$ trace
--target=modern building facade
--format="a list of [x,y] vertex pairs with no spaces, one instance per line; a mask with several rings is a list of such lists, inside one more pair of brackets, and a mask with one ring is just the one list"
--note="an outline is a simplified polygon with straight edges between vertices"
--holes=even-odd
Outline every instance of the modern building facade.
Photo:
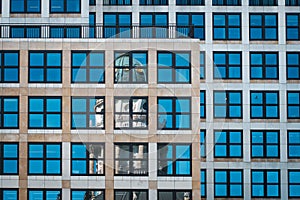
[[157,200],[238,199],[300,199],[300,0],[290,0],[117,0],[1,0],[0,19],[1,28],[0,75],[0,199],[11,200],[105,199],[110,200]]

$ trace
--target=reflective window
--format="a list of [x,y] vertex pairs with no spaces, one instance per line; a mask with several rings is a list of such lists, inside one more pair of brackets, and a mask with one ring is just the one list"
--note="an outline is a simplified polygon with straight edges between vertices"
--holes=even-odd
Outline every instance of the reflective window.
[[0,189],[0,198],[4,200],[18,200],[18,189]]
[[252,198],[257,198],[270,197],[275,198],[280,197],[280,171],[278,170],[252,170],[251,175],[251,182],[252,192],[251,194]]
[[18,97],[6,97],[2,96],[4,97],[0,97],[0,129],[17,129],[19,126],[19,101]]
[[250,52],[250,69],[251,67],[250,74],[250,79],[277,79],[277,81],[279,76],[278,67],[279,69],[278,53],[276,52]]
[[1,64],[0,69],[0,82],[3,83],[15,83],[19,82],[19,52],[17,51],[0,51],[0,60]]
[[200,92],[200,118],[206,118],[206,91],[202,90]]
[[206,52],[202,51],[200,53],[200,79],[205,79],[205,62],[206,64],[205,57],[205,53]]
[[204,130],[200,130],[200,146],[201,158],[206,158],[206,131]]
[[194,38],[198,38],[204,40],[205,38],[205,20],[204,13],[177,13],[176,18],[176,27],[177,25],[176,33],[178,38],[188,38],[186,37]]
[[61,168],[62,152],[61,143],[29,143],[28,146],[28,174],[31,175],[61,175]]
[[277,0],[249,0],[249,6],[277,6]]
[[71,200],[94,200],[92,199],[99,200],[103,200],[105,199],[105,195],[104,190],[82,189],[78,190],[72,189],[71,192]]
[[243,156],[243,140],[242,131],[240,130],[224,130],[220,131],[214,131],[214,140],[215,145],[214,146],[214,157],[217,158],[242,158]]
[[62,81],[62,53],[60,52],[49,51],[45,52],[39,51],[40,52],[34,51],[29,51],[29,83],[61,83]]
[[192,149],[190,144],[183,144],[177,143],[179,144],[158,144],[158,176],[191,176],[192,174],[192,165],[191,161],[192,157],[191,152],[192,154]]
[[240,91],[214,91],[214,118],[242,118],[242,92]]
[[116,129],[126,128],[131,129],[147,129],[148,125],[148,101],[147,97],[116,97],[114,101],[114,125]]
[[103,5],[132,5],[132,4],[131,0],[103,0]]
[[243,170],[214,170],[215,181],[214,186],[215,194],[215,198],[228,197],[243,197]]
[[40,38],[41,36],[41,28],[40,26],[30,27],[15,26],[11,26],[10,29],[10,37],[13,38]]
[[61,97],[29,97],[29,110],[28,114],[29,118],[29,123],[28,121],[29,128],[45,128],[54,129],[61,128],[62,106]]
[[276,40],[278,39],[278,35],[277,30],[278,29],[277,14],[265,14],[251,13],[250,16],[250,40]]
[[300,197],[300,171],[298,170],[288,170],[288,177],[289,197],[291,198],[295,198]]
[[213,6],[240,6],[241,4],[241,0],[213,0],[212,3]]
[[214,69],[214,79],[241,79],[242,77],[242,53],[240,52],[215,52],[213,53]]
[[205,0],[176,0],[176,5],[203,5],[205,4]]
[[139,0],[141,6],[142,5],[157,5],[155,6],[160,5],[168,5],[168,0]]
[[132,26],[131,17],[131,13],[104,13],[104,18],[103,16],[104,24],[104,38],[130,38],[132,37],[131,28],[132,30],[131,24]]
[[158,200],[175,200],[188,199],[192,199],[192,192],[189,190],[158,190]]
[[168,13],[141,13],[140,16],[140,38],[167,38],[168,36],[169,29],[168,24]]
[[47,200],[57,200],[62,199],[61,189],[28,189],[28,200],[42,200],[40,199]]
[[72,51],[71,60],[72,58],[72,75],[71,73],[72,79],[72,83],[104,83],[105,81],[105,72],[104,67],[105,63],[104,58],[105,57],[104,52],[96,52],[98,51],[86,52]]
[[250,100],[251,106],[250,111],[251,115],[251,119],[262,119],[273,118],[278,119],[279,117],[279,93],[276,91],[250,91],[251,98]]
[[191,63],[190,52],[178,52],[174,53],[168,52],[158,52],[157,55],[158,61],[157,59],[158,65],[158,83],[191,83]]
[[288,135],[288,158],[300,158],[300,131],[296,131],[298,130],[294,131],[287,131]]
[[96,5],[96,0],[89,0],[89,5],[91,6]]
[[119,144],[118,143],[114,145],[115,163],[115,175],[121,175],[123,176],[130,175],[148,176],[148,145],[146,144],[140,144],[136,143],[126,144],[127,143]]
[[300,53],[291,52],[287,52],[286,55],[286,61],[287,75],[287,79],[290,80],[294,80],[292,79],[299,80],[300,78]]
[[10,0],[10,12],[13,13],[40,13],[41,11],[41,0]]
[[84,98],[80,97],[72,97],[72,127],[73,129],[90,128],[104,128],[104,120],[105,106],[104,97],[88,97]]
[[114,200],[144,200],[148,200],[148,190],[114,190]]
[[80,13],[81,7],[81,1],[79,0],[50,0],[50,13]]
[[72,143],[71,150],[71,175],[104,175],[104,157],[105,153],[104,148],[105,148],[103,143],[84,143],[86,144],[78,143]]
[[287,118],[290,119],[300,119],[300,91],[287,91]]
[[[291,14],[286,14],[286,39],[289,40],[300,40],[300,18],[299,20],[300,15],[298,14],[294,14],[295,13]],[[300,6],[300,2],[299,0],[299,4]]]
[[115,52],[114,69],[115,83],[147,83],[148,81],[148,72],[147,68],[148,62],[148,57],[147,52],[142,52],[138,51],[136,52],[128,52],[124,53],[120,52]]
[[50,38],[80,38],[81,36],[81,27],[79,26],[73,26],[69,27],[61,26],[51,26],[50,29]]
[[158,97],[158,129],[167,129],[171,130],[186,129],[190,129],[191,127],[191,99],[188,97],[175,98],[163,97]]
[[286,6],[300,6],[300,0],[286,0],[285,3]]
[[254,158],[279,158],[280,154],[280,144],[279,131],[253,131],[255,130],[251,131],[251,157]]
[[201,198],[205,198],[206,196],[206,171],[205,169],[201,169]]
[[94,13],[90,12],[89,15],[89,38],[95,38],[96,36],[96,26],[95,28],[96,22],[96,13]]
[[3,175],[14,175],[18,174],[19,170],[19,160],[18,162],[19,156],[19,147],[17,143],[0,143],[0,174]]
[[241,40],[241,14],[239,13],[230,13],[224,14],[214,13],[213,16],[213,39],[216,40]]

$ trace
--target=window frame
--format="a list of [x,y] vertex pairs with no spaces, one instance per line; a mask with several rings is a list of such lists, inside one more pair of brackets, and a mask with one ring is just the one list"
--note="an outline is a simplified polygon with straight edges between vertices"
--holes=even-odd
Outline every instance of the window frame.
[[[50,26],[49,29],[49,38],[62,38],[75,39],[82,38],[82,27],[80,26]],[[70,33],[68,32],[72,29],[77,29],[79,30],[79,34],[78,36],[74,35],[69,35]],[[60,32],[59,36],[63,36],[61,37],[56,37],[58,36],[53,33],[52,34],[52,29],[58,29],[55,31],[60,31]]]
[[[218,41],[228,40],[229,41],[241,41],[242,39],[242,16],[240,12],[223,13],[219,13],[215,12],[214,11],[212,20],[213,26],[213,40]],[[239,28],[239,36],[241,36],[237,39],[238,38],[229,38],[229,29],[231,28]],[[225,37],[223,38],[215,38],[215,28],[221,28],[225,30]],[[219,15],[220,16],[224,16],[225,20],[225,25],[215,25],[214,17]],[[237,25],[229,25],[229,16],[239,16],[239,26]]]
[[99,192],[99,191],[103,193],[103,198],[104,196],[103,200],[104,198],[105,200],[105,189],[97,189],[99,188],[95,189],[90,188],[86,189],[80,189],[82,188],[78,189],[71,189],[70,192],[70,199],[72,200],[73,198],[73,192],[76,191],[74,192],[79,191],[86,191],[86,194],[88,192],[92,192],[96,191]]
[[[250,119],[280,119],[280,100],[279,91],[277,90],[259,90],[261,91],[254,90],[250,90]],[[267,106],[276,106],[277,108],[278,114],[277,112],[277,117],[267,117],[266,114],[266,110]],[[273,93],[277,95],[277,104],[267,104],[266,101],[266,94],[268,94],[269,93]],[[253,93],[261,93],[262,95],[262,104],[256,104],[252,103],[252,97],[251,97]],[[252,115],[253,109],[252,107],[254,106],[258,106],[262,107],[262,116],[260,117],[253,117]]]
[[[200,51],[200,72],[199,70],[200,74],[200,80],[205,80],[206,76],[206,52],[204,51]],[[203,70],[203,74],[201,73]]]
[[238,3],[236,5],[232,5],[228,3],[228,0],[223,0],[224,3],[222,4],[220,3],[219,5],[218,0],[216,1],[218,2],[212,1],[212,5],[215,6],[241,6],[241,0],[237,0]]
[[[300,39],[300,14],[298,13],[286,13],[285,16],[286,22],[285,26],[286,24],[285,28],[286,34],[286,41],[299,41]],[[297,39],[289,38],[288,35],[289,31],[288,30],[289,28],[293,28],[293,29],[297,28],[298,30],[298,37]],[[288,16],[297,16],[298,18],[298,25],[296,26],[288,25]],[[298,0],[298,6],[300,6],[300,0]]]
[[15,0],[10,0],[10,13],[13,14],[20,14],[18,13],[25,14],[41,14],[41,8],[42,0],[38,0],[39,2],[39,11],[28,11],[28,0],[24,0],[24,5],[22,13],[21,11],[13,11],[12,8],[12,1],[13,1]]
[[[255,13],[251,12],[253,13],[249,13],[249,41],[262,41],[260,40],[267,41],[278,41],[278,13]],[[262,37],[260,38],[256,38],[252,39],[251,36],[251,28],[261,28],[262,32]],[[276,18],[276,25],[272,26],[265,26],[265,17],[268,16],[275,16]],[[266,38],[266,33],[265,35],[266,29],[267,28],[275,28],[276,30],[276,37],[274,39],[270,38]],[[262,25],[251,25],[251,16],[255,16],[253,15],[258,15],[262,17],[261,21]]]
[[[174,198],[170,199],[167,200],[177,200],[176,195],[178,193],[184,193],[188,192],[190,194],[189,198],[190,197],[189,199],[191,200],[192,198],[192,190],[181,190],[183,189],[176,190],[178,189],[174,190],[158,189],[157,192],[157,200],[160,200],[159,195],[160,192],[167,192],[172,193],[172,197]],[[162,199],[164,200],[166,198]]]
[[285,6],[300,6],[300,0],[297,1],[296,4],[297,5],[292,5],[292,4],[291,0],[286,0],[285,2]]
[[30,197],[30,192],[33,191],[39,191],[43,193],[43,200],[47,200],[46,195],[46,194],[49,190],[50,192],[52,191],[56,191],[60,192],[60,196],[62,197],[62,188],[58,189],[60,188],[55,189],[57,188],[37,188],[39,189],[35,188],[28,188],[27,193],[27,199],[30,200],[31,200]]
[[[201,169],[200,172],[200,177],[201,175],[200,180],[201,178],[200,182],[201,194],[201,198],[206,198],[207,196],[207,185],[206,187],[207,181],[207,170],[205,169]],[[202,195],[202,185],[204,188],[204,195]],[[204,179],[202,179],[202,171],[204,175]]]
[[194,0],[185,0],[188,2],[185,4],[179,4],[181,3],[177,2],[181,0],[176,0],[176,4],[174,5],[179,6],[204,6],[205,4],[205,0],[196,0],[200,2],[198,3],[193,4],[192,1]]
[[[224,158],[228,159],[235,158],[243,158],[243,130],[219,130],[215,129],[214,132],[214,136],[213,134],[214,140],[214,158]],[[216,149],[217,145],[226,146],[226,155],[224,156],[220,156],[216,155]],[[231,134],[232,132],[236,133],[240,133],[240,137],[241,139],[240,143],[232,142],[230,142]],[[218,132],[222,132],[226,133],[226,141],[225,143],[217,141],[216,134]],[[240,147],[240,156],[230,156],[231,152],[230,148],[233,146],[238,147]]]
[[[20,105],[19,97],[17,96],[1,96],[0,99],[0,125],[1,123],[0,129],[19,129],[20,121],[19,117]],[[4,115],[6,115],[7,114],[16,114],[17,116],[17,120],[16,125],[18,126],[5,126],[4,128]],[[5,111],[4,106],[4,100],[6,100],[7,99],[13,99],[17,100],[17,111]]]
[[[145,2],[145,3],[141,3],[142,0],[141,0],[139,0],[139,5],[142,6],[168,6],[169,4],[168,0],[160,0],[159,1],[158,5],[157,3],[156,5],[156,0],[151,0],[151,1],[148,5],[147,1],[148,2],[150,1],[143,0]],[[165,1],[165,5],[164,2],[164,1]]]
[[[42,38],[41,31],[41,26],[10,26],[9,37],[10,38]],[[13,34],[13,29],[15,28],[20,28],[18,29],[22,28],[23,30],[24,36],[22,37],[14,37]],[[35,37],[30,37],[28,34],[28,33],[30,29],[38,29],[38,37],[34,36]]]
[[[300,80],[300,52],[288,52],[287,50],[286,55],[286,72],[287,80]],[[290,64],[288,62],[288,56],[290,55],[298,55],[298,65]],[[289,75],[289,71],[288,73],[289,68],[296,68],[298,69],[298,73],[297,76],[299,77],[294,78],[290,78]],[[300,17],[299,18],[300,20]]]
[[[297,148],[297,145],[300,150],[300,130],[287,130],[287,155],[288,159],[299,159],[300,157],[300,153],[299,151],[299,155],[293,156],[290,155],[290,147],[294,147],[296,146]],[[298,142],[292,141],[291,142],[289,135],[290,137],[290,133],[299,133],[299,140]]]
[[95,6],[96,4],[96,0],[89,0],[89,6]]
[[0,191],[0,198],[1,196],[4,200],[3,195],[4,195],[4,191],[16,191],[17,196],[15,197],[18,197],[14,200],[18,200],[19,198],[19,189],[17,188],[1,188]]
[[[19,51],[14,51],[10,50],[6,51],[7,50],[3,51],[0,51],[1,58],[0,60],[1,64],[0,66],[1,72],[1,76],[0,83],[19,83],[20,79],[20,55]],[[13,54],[13,53],[17,54],[18,59],[17,64],[18,62],[18,66],[8,66],[3,64],[5,64],[4,60],[5,54]],[[16,81],[5,81],[4,78],[6,77],[4,73],[5,69],[8,69],[6,68],[11,69],[16,69],[18,70],[17,79]]]
[[51,7],[52,0],[49,0],[49,14],[77,14],[81,13],[82,6],[81,4],[81,0],[79,0],[79,10],[78,12],[70,11],[68,13],[67,8],[68,0],[63,0],[63,11],[53,11],[52,9],[52,5]]
[[273,0],[273,4],[275,5],[270,5],[271,3],[269,5],[269,1],[266,1],[262,0],[258,1],[258,4],[256,5],[255,4],[253,1],[254,0],[249,0],[249,6],[273,6],[278,6],[278,1],[277,0]]
[[[224,80],[222,79],[229,80],[231,79],[236,80],[242,80],[243,70],[242,64],[243,66],[242,59],[242,52],[238,51],[213,51],[213,57],[218,54],[225,54],[225,65],[221,65],[222,66],[220,67],[225,67],[226,73],[225,77],[221,77],[221,73],[219,78],[215,76],[216,71],[219,67],[220,65],[216,64],[214,64],[213,69],[213,79],[218,80]],[[229,58],[230,54],[239,54],[240,59],[240,65],[236,64],[230,64],[229,62]],[[240,77],[230,77],[229,72],[231,68],[237,68],[235,67],[239,67],[240,73]]]
[[[129,3],[126,3],[127,0],[113,0],[116,2],[114,3],[113,4],[112,0],[103,0],[103,5],[106,6],[132,6],[132,0],[129,0]],[[122,1],[122,3],[119,2]]]
[[[300,91],[298,90],[296,91],[292,90],[288,90],[286,91],[287,93],[286,97],[287,95],[287,119],[300,119]],[[298,94],[298,103],[289,103],[289,94]],[[290,116],[291,112],[290,114],[290,108],[289,110],[290,105],[292,107],[297,107],[298,109],[298,116]]]
[[[280,131],[278,130],[250,130],[250,135],[251,147],[250,151],[251,159],[279,159],[280,157]],[[253,143],[253,135],[251,135],[255,132],[261,132],[263,137],[263,142],[261,143]],[[271,143],[267,142],[267,133],[277,133],[277,144],[275,143]],[[268,146],[277,146],[277,150],[278,154],[277,156],[268,156],[267,154],[268,150]],[[262,154],[264,155],[260,156],[253,156],[253,146],[262,146],[263,150]]]
[[[200,119],[206,119],[206,90],[200,90],[200,115]],[[203,100],[205,101],[201,101],[202,97],[201,99],[201,94],[203,94]],[[201,108],[203,108],[203,115],[201,112],[202,109]]]
[[288,169],[288,197],[291,198],[299,198],[300,196],[300,195],[296,196],[291,196],[290,191],[291,193],[291,191],[290,187],[293,186],[298,186],[296,187],[300,188],[300,179],[299,181],[295,183],[291,183],[290,181],[291,177],[291,173],[290,175],[291,172],[298,173],[299,173],[299,177],[300,175],[300,170],[298,169]]
[[[279,80],[279,53],[277,52],[256,52],[251,51],[250,54],[250,80]],[[274,79],[273,77],[269,78],[267,76],[267,68],[274,68],[275,65],[268,65],[266,62],[267,59],[266,58],[267,55],[276,55],[276,64],[277,62],[276,69],[276,76]],[[260,78],[252,77],[252,67],[261,67],[262,73],[262,77]],[[252,61],[251,56],[254,55],[261,55],[262,57],[262,63],[261,65],[257,64],[252,64]]]
[[[18,175],[19,173],[19,160],[20,156],[19,151],[19,143],[15,142],[0,142],[0,175]],[[5,160],[16,161],[17,163],[16,167],[17,171],[16,173],[4,173],[3,170],[4,162]],[[16,158],[10,157],[4,157],[4,145],[16,145],[17,147],[17,152],[16,150],[17,156]],[[2,187],[0,190],[1,191]]]
[[[205,159],[207,155],[205,154],[207,154],[206,149],[206,145],[207,147],[206,142],[206,130],[204,129],[200,129],[200,159],[204,158]],[[203,153],[202,151],[203,149]]]
[[129,194],[129,199],[133,199],[133,192],[145,192],[146,194],[146,199],[142,199],[145,200],[149,200],[149,194],[148,189],[115,189],[114,192],[114,200],[116,200],[116,193],[119,192],[128,192]]
[[[189,37],[192,38],[196,38],[204,41],[205,39],[205,28],[206,30],[205,21],[205,13],[203,12],[189,12],[191,13],[183,12],[176,12],[176,31],[177,33],[176,38],[185,38]],[[198,15],[203,17],[203,25],[194,25],[192,24],[192,20],[193,16],[197,16]],[[181,15],[187,15],[189,19],[188,22],[190,24],[186,25],[180,25],[179,23],[178,16]],[[195,29],[203,29],[203,38],[199,37],[195,37]],[[178,29],[180,29],[181,28],[187,28],[189,29],[189,33],[186,35],[182,33],[178,36]],[[193,30],[190,30],[191,29]]]
[[[142,38],[169,38],[169,13],[167,12],[140,12],[139,17],[139,26],[140,30],[139,31],[139,37]],[[151,25],[142,25],[142,17],[143,15],[147,15],[152,17],[152,20]],[[166,17],[166,25],[161,25],[157,22],[156,17],[158,15],[165,15]],[[145,37],[142,32],[145,28],[147,32],[150,32],[151,30],[151,37]],[[160,34],[158,37],[157,31],[164,32],[165,36],[166,37],[160,37]],[[150,31],[149,31],[146,29],[150,29]]]
[[[132,12],[119,12],[115,13],[111,12],[103,12],[103,36],[104,40],[106,38],[133,38],[133,31],[132,16]],[[128,15],[130,18],[130,25],[120,25],[119,20],[120,22],[120,16],[122,15]],[[108,15],[112,15],[116,17],[116,20],[114,25],[107,25],[105,22],[105,16],[107,16]],[[130,37],[124,36],[126,37],[122,36],[121,37],[121,33],[127,31],[120,31],[121,28],[129,28],[130,33],[129,36]],[[108,35],[106,37],[106,28],[112,29],[112,27],[115,31],[115,35],[112,35],[112,37]]]

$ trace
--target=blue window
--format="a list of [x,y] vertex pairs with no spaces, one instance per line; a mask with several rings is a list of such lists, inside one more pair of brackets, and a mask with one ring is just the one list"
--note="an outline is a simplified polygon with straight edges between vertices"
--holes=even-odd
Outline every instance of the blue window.
[[167,38],[168,36],[169,29],[168,28],[168,13],[141,13],[140,16],[140,38]]
[[213,6],[239,6],[241,5],[241,1],[239,0],[213,0],[212,3]]
[[148,56],[147,52],[139,51],[134,51],[130,52],[115,52],[114,69],[114,82],[117,83],[126,83],[124,84],[133,83],[147,83],[148,79],[148,69],[147,71],[148,65]]
[[251,157],[254,158],[279,158],[280,154],[280,144],[279,131],[260,131],[254,130],[256,131],[251,131]]
[[241,14],[239,13],[229,13],[225,14],[215,13],[213,15],[213,39],[216,40],[241,40]]
[[92,6],[96,5],[96,0],[89,0],[89,5]]
[[0,198],[4,200],[16,200],[20,199],[18,197],[18,189],[0,189]]
[[10,12],[13,13],[40,13],[41,11],[41,0],[10,0]]
[[104,38],[130,38],[132,37],[132,33],[131,28],[132,30],[131,23],[132,25],[131,18],[131,13],[117,13],[119,14],[111,13],[104,13]]
[[240,52],[215,52],[213,53],[214,65],[214,79],[241,79],[242,77],[242,53]]
[[57,129],[61,128],[62,119],[62,106],[61,97],[29,97],[29,123],[28,121],[29,128],[40,129]]
[[205,62],[206,64],[205,59],[205,52],[203,51],[201,52],[200,53],[200,79],[205,79]]
[[10,28],[10,37],[13,38],[40,38],[41,36],[41,27],[37,26],[33,27],[27,27],[17,26],[13,26],[11,27]]
[[96,36],[96,26],[95,28],[96,22],[96,13],[89,13],[89,38],[95,38]]
[[97,128],[104,128],[104,117],[105,109],[104,111],[105,106],[104,97],[72,97],[72,110],[72,129],[76,129]]
[[159,52],[157,53],[158,69],[158,83],[191,83],[191,65],[190,61],[191,59],[190,52]]
[[278,37],[277,28],[278,30],[277,14],[265,14],[251,13],[250,16],[250,40],[277,40]]
[[103,5],[132,5],[132,4],[131,0],[103,0]]
[[176,0],[176,5],[203,5],[205,4],[204,0]]
[[288,52],[287,51],[286,58],[287,75],[287,79],[290,80],[299,80],[300,78],[300,53]]
[[230,119],[238,118],[242,118],[242,92],[240,91],[214,91],[214,118],[232,118]]
[[277,6],[277,0],[249,0],[249,6]]
[[39,199],[48,200],[55,200],[62,199],[61,190],[62,189],[28,189],[28,200],[41,200]]
[[200,91],[200,118],[206,118],[206,93],[203,89],[203,91]]
[[250,92],[251,98],[251,106],[250,111],[251,115],[251,119],[278,119],[279,117],[279,93],[276,91],[252,91]]
[[125,189],[121,190],[114,190],[114,200],[123,200],[125,196],[128,200],[134,199],[141,200],[148,200],[148,190],[126,190],[128,189],[124,190]]
[[3,51],[1,52],[0,53],[0,59],[1,63],[0,72],[0,82],[5,83],[15,83],[19,82],[19,52],[17,51]]
[[243,140],[242,131],[240,130],[224,130],[220,131],[214,131],[214,138],[215,142],[214,151],[214,157],[217,158],[242,158],[243,156]]
[[288,176],[289,198],[295,198],[300,197],[300,171],[298,170],[288,170]]
[[3,129],[17,129],[19,126],[19,101],[18,97],[0,97],[0,128]]
[[206,158],[206,131],[204,130],[200,130],[200,152],[201,158]]
[[28,174],[31,175],[61,175],[61,171],[62,153],[61,143],[29,143],[28,146]]
[[79,0],[50,0],[50,13],[80,13],[81,7],[81,1]]
[[104,66],[105,61],[104,57],[104,52],[92,51],[93,52],[81,51],[72,51],[71,55],[72,63],[71,62],[72,70],[72,75],[71,73],[72,78],[71,82],[74,83],[104,83],[105,79],[103,78],[105,77]]
[[287,118],[290,119],[300,119],[300,91],[287,91]]
[[50,38],[80,38],[81,36],[81,27],[79,26],[72,26],[68,27],[62,26],[51,26],[50,29]]
[[298,14],[286,14],[286,40],[300,40],[300,21],[299,19],[300,15]]
[[104,190],[99,190],[83,189],[77,190],[77,189],[75,190],[71,190],[71,200],[77,200],[90,199],[103,200],[105,199]]
[[215,198],[219,198],[224,197],[222,198],[230,197],[232,198],[243,197],[243,170],[216,170],[214,171],[215,181],[214,186],[215,194]]
[[141,6],[142,5],[157,5],[155,6],[162,5],[168,5],[168,0],[139,0]]
[[300,131],[297,130],[293,131],[289,130],[288,132],[287,130],[288,136],[288,158],[300,158]]
[[148,144],[140,143],[116,143],[114,146],[115,153],[114,160],[115,163],[114,172],[115,175],[128,176],[133,176],[131,175],[140,176],[148,176]]
[[3,175],[15,175],[19,173],[19,160],[18,162],[19,156],[19,147],[17,143],[0,143],[0,174]]
[[105,156],[104,148],[104,144],[100,143],[84,143],[86,144],[78,143],[72,143],[71,148],[71,175],[81,175],[79,176],[88,175],[104,175],[104,154]]
[[250,75],[250,79],[273,79],[278,80],[279,75],[278,68],[279,68],[278,63],[278,53],[276,52],[250,52],[250,69],[251,67]]
[[62,54],[61,52],[47,51],[46,52],[40,51],[29,51],[29,83],[61,83],[62,81]]
[[198,38],[204,40],[205,38],[205,20],[204,13],[177,13],[176,23],[177,27],[176,32],[177,30],[177,37],[180,38],[184,38],[188,37],[193,38]]
[[188,97],[182,97],[178,98],[174,97],[175,98],[169,97],[158,97],[158,129],[173,130],[186,129],[190,129],[191,127],[191,99]]
[[280,197],[280,171],[278,170],[252,170],[251,174],[252,174],[251,178],[251,182],[252,192],[251,194],[252,198],[265,198],[269,197],[276,198]]
[[190,144],[182,144],[179,143],[175,144],[158,144],[158,176],[191,176],[192,174],[192,165],[191,161],[192,157],[191,155],[192,151],[191,152],[192,149]]
[[191,190],[158,190],[158,200],[169,200],[186,199],[190,199],[192,198],[192,194]]
[[206,171],[205,169],[201,169],[201,198],[205,198],[206,196]]
[[289,6],[300,6],[300,0],[286,0],[285,2],[287,3],[284,5]]

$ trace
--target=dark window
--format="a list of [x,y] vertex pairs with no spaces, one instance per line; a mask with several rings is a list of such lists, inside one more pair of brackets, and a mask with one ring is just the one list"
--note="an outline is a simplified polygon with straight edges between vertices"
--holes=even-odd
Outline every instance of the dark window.
[[206,118],[206,92],[205,90],[201,90],[200,93],[200,118]]
[[50,0],[50,13],[80,13],[81,7],[81,1],[79,0]]
[[18,197],[18,189],[0,189],[0,198],[4,200],[16,200],[20,199]]
[[131,17],[131,13],[117,13],[119,14],[111,13],[104,13],[104,38],[130,38],[132,37],[131,24],[132,26]]
[[200,130],[200,152],[201,152],[200,154],[201,158],[206,158],[206,131],[204,130]]
[[[299,14],[294,14],[294,13],[292,14],[286,14],[286,40],[300,40],[300,25]],[[300,7],[300,4],[299,5]]]
[[213,6],[239,6],[241,5],[241,1],[239,0],[213,0],[212,3]]
[[176,0],[176,5],[204,5],[205,1],[206,0]]
[[242,77],[242,53],[240,52],[215,52],[213,53],[214,65],[214,79],[241,79]]
[[124,176],[128,175],[130,176],[134,175],[141,176],[147,176],[148,174],[148,145],[146,144],[134,143],[126,143],[120,144],[116,143],[114,147],[115,159],[115,175],[119,175]]
[[[72,189],[71,192],[71,200],[88,200],[92,199],[99,200],[104,200],[105,198],[105,192],[104,190],[94,189]],[[58,198],[57,200],[59,200]]]
[[190,52],[157,52],[158,72],[158,78],[157,82],[160,83],[191,83],[191,61]]
[[15,83],[19,82],[19,52],[17,51],[0,51],[0,59],[1,63],[0,74],[0,82],[5,83]]
[[205,198],[206,196],[206,171],[205,169],[201,169],[201,198]]
[[214,118],[242,118],[242,92],[240,91],[214,91]]
[[147,68],[148,62],[148,57],[147,52],[142,52],[136,51],[138,52],[115,52],[114,69],[114,75],[115,83],[147,83],[148,79],[148,72]]
[[89,5],[92,6],[96,5],[96,0],[89,0]]
[[290,119],[300,119],[300,91],[287,91],[287,118]]
[[288,135],[288,158],[300,158],[300,131],[296,131],[298,130],[294,131],[287,131]]
[[140,38],[167,38],[168,36],[169,29],[168,28],[168,13],[141,13],[140,16]]
[[3,175],[15,175],[19,173],[19,160],[18,162],[19,156],[19,147],[17,143],[0,143],[0,174]]
[[277,40],[278,37],[277,28],[278,30],[277,14],[263,14],[251,13],[250,16],[250,40]]
[[215,181],[214,186],[215,194],[215,198],[219,198],[224,197],[222,198],[228,197],[235,198],[239,197],[243,197],[243,170],[214,170]]
[[180,38],[184,38],[188,37],[193,38],[198,38],[204,40],[205,38],[205,18],[203,13],[177,13],[176,23],[177,27],[176,32],[177,30],[177,37]]
[[33,27],[29,27],[15,26],[11,26],[10,29],[10,37],[13,38],[40,38],[41,36],[41,27],[37,26]]
[[191,99],[188,97],[182,97],[178,98],[174,97],[158,97],[158,129],[173,130],[190,129],[191,127]]
[[132,4],[131,0],[103,0],[103,5],[132,5]]
[[250,92],[251,98],[251,106],[250,110],[251,114],[251,119],[268,119],[266,118],[272,119],[270,118],[278,119],[279,117],[279,93],[276,91],[252,91]]
[[275,198],[280,197],[280,171],[278,170],[252,170],[251,181],[252,192],[251,194],[252,198],[263,198],[270,197]]
[[10,0],[10,12],[13,13],[40,13],[41,11],[41,0]]
[[278,80],[279,75],[278,68],[279,68],[278,53],[276,52],[250,52],[250,66],[251,70],[250,75],[250,79],[273,79]]
[[249,0],[249,6],[277,6],[277,0]]
[[192,158],[192,148],[190,144],[158,144],[158,176],[191,176],[192,174],[192,162],[191,164]]
[[214,13],[213,16],[213,39],[216,40],[241,40],[241,14],[239,13],[225,13],[227,14]]
[[242,158],[243,156],[243,140],[242,131],[238,130],[223,130],[221,131],[214,131],[214,157],[217,158]]
[[104,112],[105,114],[105,104],[104,97],[72,97],[72,125],[72,129],[78,129],[99,128],[104,128],[105,117]]
[[288,177],[289,191],[288,189],[289,193],[289,198],[295,198],[300,197],[300,171],[298,170],[288,170]]
[[285,2],[287,3],[284,5],[289,6],[300,6],[300,0],[286,0]]
[[62,199],[61,189],[28,189],[28,200],[35,200],[39,199],[48,200],[57,200]]
[[260,131],[255,130],[251,131],[251,157],[254,158],[279,158],[280,154],[280,144],[279,131]]
[[10,97],[2,96],[4,97],[0,97],[0,128],[3,129],[17,129],[19,126],[19,101],[18,97]]
[[95,28],[96,24],[96,13],[89,13],[89,38],[95,38],[96,36],[96,26]]
[[139,0],[141,6],[142,5],[157,5],[155,6],[160,5],[168,5],[168,0]]
[[78,143],[72,143],[71,150],[71,175],[82,175],[80,176],[89,175],[104,175],[104,154],[105,156],[104,148],[104,144],[100,143],[84,143],[86,144]]
[[61,128],[62,118],[61,120],[62,114],[62,106],[61,97],[29,97],[28,125],[29,128],[46,129],[57,129]]
[[200,53],[200,79],[205,79],[205,63],[206,65],[205,57],[205,53],[206,52],[202,51]]
[[104,52],[100,52],[94,51],[90,52],[84,51],[72,51],[72,83],[104,83],[105,81],[105,76],[104,67],[105,63],[104,58],[105,57]]
[[286,57],[287,55],[286,59],[287,75],[287,79],[290,80],[299,80],[300,78],[300,53],[288,52],[287,51]]
[[192,192],[189,190],[158,190],[158,200],[176,200],[181,199],[179,200],[184,199],[192,199]]
[[115,97],[114,104],[114,125],[115,129],[125,129],[123,128],[132,129],[147,129],[148,127],[148,101],[147,97]]
[[50,29],[50,38],[80,38],[81,36],[81,27],[79,26],[66,27],[64,26],[51,26]]
[[62,157],[62,150],[61,143],[29,143],[28,146],[28,174],[31,175],[61,175]]
[[29,83],[61,83],[62,81],[62,54],[61,52],[47,51],[46,52],[40,51],[29,51]]
[[132,200],[130,199],[139,200],[148,200],[148,190],[114,190],[114,200],[121,200],[125,199]]

